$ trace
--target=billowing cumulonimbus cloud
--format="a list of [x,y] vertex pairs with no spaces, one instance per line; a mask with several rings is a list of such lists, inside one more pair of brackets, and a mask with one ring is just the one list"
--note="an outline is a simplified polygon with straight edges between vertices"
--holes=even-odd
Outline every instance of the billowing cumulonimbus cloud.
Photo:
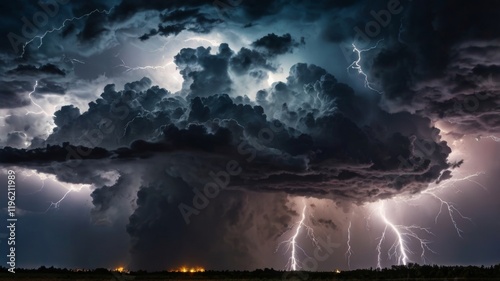
[[[178,162],[190,167],[183,169],[177,168],[176,175],[191,184],[201,186],[210,179],[210,172],[224,166],[226,162],[233,159],[244,164],[244,172],[230,181],[233,187],[257,191],[284,192],[300,195],[324,197],[361,203],[404,193],[415,193],[425,188],[429,182],[438,180],[442,172],[451,167],[446,158],[450,152],[446,143],[440,140],[439,132],[428,119],[407,113],[388,113],[380,109],[374,102],[355,94],[354,90],[318,66],[303,64],[294,65],[286,82],[278,82],[258,93],[256,101],[239,99],[232,89],[229,68],[231,58],[237,57],[226,44],[222,44],[217,54],[210,54],[208,48],[182,49],[174,59],[186,81],[181,96],[152,85],[148,78],[126,84],[123,91],[117,91],[113,85],[106,86],[100,98],[90,103],[88,111],[81,113],[74,107],[66,106],[56,113],[54,121],[57,126],[47,140],[48,145],[65,142],[90,148],[101,147],[105,150],[96,157],[114,159],[135,157],[147,159],[156,154],[197,154],[196,164],[184,159]],[[39,150],[28,155],[36,155],[39,162],[63,154]],[[29,157],[23,159],[24,152],[14,151],[20,154],[19,158],[29,163]],[[192,173],[197,174],[197,180],[193,182]],[[3,159],[17,158],[7,155]]]

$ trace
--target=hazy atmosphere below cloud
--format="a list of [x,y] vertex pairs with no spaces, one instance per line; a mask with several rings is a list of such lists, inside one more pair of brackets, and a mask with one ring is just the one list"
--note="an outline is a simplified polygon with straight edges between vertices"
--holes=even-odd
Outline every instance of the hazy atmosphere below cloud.
[[[153,270],[169,270],[185,266],[222,270],[268,268],[293,270],[330,271],[420,263],[448,265],[490,265],[499,263],[500,199],[500,1],[324,0],[210,1],[60,0],[27,1],[1,1],[0,86],[0,203],[2,226],[15,216],[15,267],[117,268]],[[1,266],[10,266],[9,229],[0,231]]]

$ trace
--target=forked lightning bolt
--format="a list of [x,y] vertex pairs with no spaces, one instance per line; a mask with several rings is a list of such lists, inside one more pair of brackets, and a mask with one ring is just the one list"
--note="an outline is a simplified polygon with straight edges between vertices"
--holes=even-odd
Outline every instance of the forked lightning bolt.
[[377,246],[378,255],[377,260],[377,267],[382,269],[382,249],[383,243],[387,238],[387,230],[390,229],[396,237],[395,241],[389,249],[387,253],[389,259],[396,258],[398,265],[405,265],[410,261],[409,256],[412,252],[409,246],[410,240],[415,240],[420,244],[421,252],[421,260],[425,263],[426,251],[434,252],[428,245],[430,241],[421,237],[417,232],[422,232],[428,235],[434,235],[429,229],[413,225],[407,226],[394,224],[387,216],[385,212],[385,204],[382,200],[378,209],[378,213],[382,220],[385,226]]
[[364,86],[369,89],[374,91],[380,94],[384,93],[372,87],[372,85],[369,81],[368,76],[363,70],[361,64],[362,57],[361,54],[368,51],[372,50],[378,47],[379,43],[384,40],[382,39],[376,43],[376,45],[367,49],[358,49],[354,43],[352,43],[353,51],[357,53],[358,58],[354,61],[347,67],[347,71],[349,71],[349,69],[353,69],[357,70],[358,74],[361,74],[364,78]]
[[[381,269],[382,265],[383,242],[387,239],[387,234],[388,230],[392,231],[396,237],[395,241],[388,251],[389,260],[395,257],[398,265],[406,265],[410,260],[409,255],[413,253],[410,248],[410,240],[416,241],[420,244],[421,258],[424,263],[426,262],[426,253],[429,251],[435,253],[429,246],[430,241],[421,237],[419,233],[427,235],[433,235],[428,228],[413,225],[407,226],[394,224],[387,216],[385,212],[385,202],[382,201],[378,208],[378,213],[385,226],[377,246],[377,267]],[[458,236],[461,237],[463,232],[460,228],[458,224],[457,218],[471,221],[471,219],[463,215],[454,204],[442,198],[438,193],[450,187],[454,187],[456,183],[466,181],[472,182],[486,190],[486,187],[473,179],[485,173],[479,172],[461,178],[453,179],[449,179],[441,184],[430,187],[422,192],[419,196],[413,198],[402,200],[408,202],[416,200],[426,195],[436,200],[440,203],[440,207],[435,217],[435,224],[445,208]]]
[[37,48],[40,48],[43,44],[43,38],[47,35],[53,32],[62,30],[66,25],[68,22],[72,22],[72,21],[81,19],[85,17],[87,17],[95,13],[104,13],[109,15],[109,14],[112,9],[112,8],[108,10],[104,10],[96,9],[88,13],[78,17],[69,18],[64,20],[62,24],[58,27],[55,27],[46,31],[41,35],[34,36],[34,37],[24,43],[22,47],[22,51],[20,57],[23,57],[25,53],[26,47],[35,40],[39,38],[39,44]]
[[304,249],[298,245],[297,239],[301,233],[302,229],[305,229],[308,237],[311,239],[315,247],[319,248],[318,242],[314,235],[313,229],[305,223],[307,211],[307,205],[304,199],[303,202],[303,206],[300,219],[295,225],[296,225],[295,231],[292,237],[280,243],[276,250],[277,252],[282,244],[287,244],[286,252],[290,252],[290,256],[289,260],[287,264],[287,269],[295,271],[301,268],[300,262],[298,256],[300,251],[306,256],[308,256]]

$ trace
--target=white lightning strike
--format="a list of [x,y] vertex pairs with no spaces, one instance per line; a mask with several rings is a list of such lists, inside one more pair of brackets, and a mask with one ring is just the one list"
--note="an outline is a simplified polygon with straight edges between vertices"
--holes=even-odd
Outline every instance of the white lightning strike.
[[352,254],[351,243],[351,229],[352,223],[350,220],[347,232],[348,236],[347,237],[347,251],[345,253],[346,258],[347,256],[348,267],[350,270],[350,259]]
[[90,187],[92,186],[88,184],[74,185],[76,184],[65,183],[61,183],[67,190],[63,196],[57,201],[55,202],[51,202],[49,206],[46,210],[45,213],[46,213],[51,209],[57,209],[59,208],[62,201],[72,192],[79,192],[85,187],[91,188]]
[[32,92],[30,92],[28,96],[32,104],[33,104],[40,109],[40,112],[32,112],[28,110],[27,109],[27,113],[24,115],[33,114],[41,114],[43,113],[48,116],[49,114],[38,104],[33,100],[32,95],[35,92],[38,85],[38,81],[36,81]]
[[118,67],[122,67],[126,69],[125,72],[135,71],[136,70],[151,70],[166,69],[166,68],[174,63],[175,62],[171,61],[164,65],[155,66],[151,66],[147,65],[148,66],[143,66],[133,67],[126,65],[126,64],[121,58],[122,64],[115,66]]
[[63,196],[61,199],[55,202],[51,202],[49,206],[46,210],[45,213],[47,213],[51,208],[58,209],[60,205],[60,204],[66,197],[69,193],[73,191],[74,190],[68,190]]
[[49,174],[39,173],[34,170],[23,170],[19,172],[23,177],[27,178],[32,177],[36,177],[40,180],[42,184],[40,188],[33,192],[25,194],[23,195],[32,195],[36,194],[40,192],[44,189],[46,185],[46,181],[50,179],[52,182],[59,183],[62,187],[66,189],[66,191],[60,199],[55,202],[50,202],[49,206],[44,213],[47,213],[51,209],[57,209],[60,205],[63,200],[66,199],[70,192],[79,192],[85,187],[89,188],[92,186],[89,184],[76,184],[61,182],[57,179],[55,175]]
[[385,205],[383,201],[379,205],[378,213],[385,225],[384,230],[377,246],[378,255],[377,260],[377,267],[382,268],[381,264],[382,246],[383,241],[386,239],[387,229],[391,229],[394,233],[396,237],[395,241],[388,251],[388,255],[389,259],[396,258],[398,265],[406,265],[410,261],[409,256],[412,252],[408,245],[409,240],[413,238],[415,240],[419,242],[421,250],[421,259],[425,264],[425,258],[427,251],[435,253],[428,245],[430,241],[421,237],[416,231],[424,232],[430,235],[434,235],[429,229],[413,225],[408,226],[404,225],[397,225],[390,221],[385,212]]
[[456,188],[455,184],[459,182],[466,181],[472,182],[487,191],[486,187],[473,179],[474,178],[479,176],[485,174],[484,172],[478,172],[461,178],[455,179],[449,179],[443,183],[439,185],[429,188],[422,192],[422,194],[427,195],[435,199],[440,203],[440,207],[438,212],[435,217],[435,222],[437,225],[437,221],[442,212],[444,206],[446,207],[449,217],[459,237],[462,238],[463,231],[458,226],[456,214],[461,218],[465,220],[472,221],[472,219],[463,215],[455,206],[454,204],[450,202],[443,199],[436,193],[451,186]]
[[301,232],[302,228],[305,228],[307,231],[307,235],[312,241],[315,247],[320,248],[316,239],[314,233],[313,229],[305,223],[306,216],[307,210],[307,205],[304,199],[303,201],[303,208],[301,214],[301,219],[296,223],[297,227],[296,226],[295,232],[292,237],[280,243],[275,251],[278,251],[280,246],[285,243],[287,244],[286,252],[290,251],[291,248],[290,256],[289,260],[287,264],[288,269],[295,271],[301,268],[298,256],[298,250],[300,250],[304,255],[308,256],[302,247],[298,246],[297,239]]
[[363,71],[361,64],[360,64],[362,59],[361,54],[364,52],[372,50],[378,47],[378,44],[384,39],[380,39],[376,44],[376,45],[367,49],[361,49],[361,50],[356,47],[354,43],[352,43],[353,48],[353,52],[356,52],[358,56],[358,59],[354,61],[346,68],[349,73],[349,69],[353,69],[357,70],[358,74],[361,74],[364,78],[364,86],[369,89],[374,91],[380,94],[384,93],[372,87],[370,82],[369,82],[367,74]]
[[38,35],[29,40],[23,44],[22,49],[22,51],[20,57],[24,57],[26,47],[36,39],[39,39],[40,42],[37,48],[40,48],[43,44],[43,38],[47,35],[53,32],[62,30],[66,25],[68,22],[72,22],[72,21],[81,19],[85,17],[87,17],[95,13],[104,13],[108,15],[111,12],[112,8],[108,10],[104,10],[96,9],[88,13],[78,17],[69,18],[64,20],[61,26],[52,28],[52,29],[45,31],[42,35]]

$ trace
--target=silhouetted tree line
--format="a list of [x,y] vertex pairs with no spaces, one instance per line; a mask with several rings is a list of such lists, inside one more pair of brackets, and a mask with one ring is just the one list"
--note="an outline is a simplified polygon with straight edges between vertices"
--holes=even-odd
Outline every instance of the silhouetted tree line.
[[[139,271],[131,271],[129,274],[138,278],[135,280],[146,280],[169,279],[179,280],[186,279],[209,279],[216,280],[227,279],[296,280],[385,280],[389,279],[400,280],[500,280],[500,264],[492,266],[454,266],[420,265],[412,263],[407,265],[393,266],[389,268],[377,269],[362,269],[339,272],[290,272],[275,270],[271,268],[259,269],[252,271],[216,271],[208,270],[204,272],[189,273],[162,271],[155,272]],[[98,268],[90,270],[58,268],[43,266],[37,269],[16,269],[16,273],[35,275],[42,274],[49,274],[52,276],[64,276],[68,278],[73,275],[84,274],[98,275],[111,274],[111,270],[103,268]],[[0,273],[4,273],[9,274],[6,267],[0,267]]]

